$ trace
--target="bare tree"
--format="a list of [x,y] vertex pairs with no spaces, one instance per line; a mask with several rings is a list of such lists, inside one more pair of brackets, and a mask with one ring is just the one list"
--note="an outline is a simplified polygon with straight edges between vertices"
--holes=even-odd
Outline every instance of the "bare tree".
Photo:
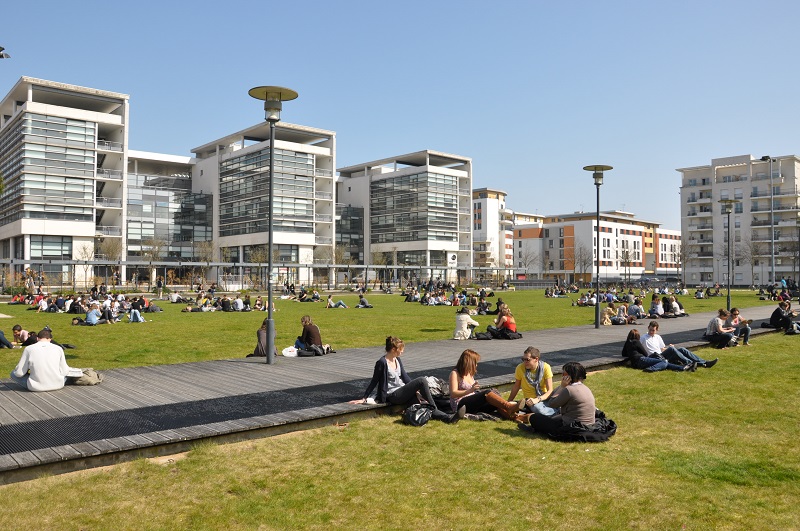
[[[262,264],[269,262],[269,251],[267,245],[260,245],[258,246],[251,247],[249,255],[249,262],[257,263],[258,264],[256,276],[251,275],[251,281],[255,290],[258,286],[258,289],[263,288],[264,284],[262,281],[263,269]],[[275,262],[275,254],[277,250],[273,248],[273,262]]]
[[120,238],[103,238],[97,242],[97,249],[102,256],[107,260],[112,262],[120,260],[122,252],[122,242]]
[[[93,244],[85,243],[79,247],[76,254],[77,259],[85,262],[92,261],[94,258],[95,253]],[[84,285],[88,290],[90,277],[89,272],[93,265],[85,263],[82,266],[84,273],[83,282],[84,280]]]
[[682,285],[686,288],[686,268],[689,264],[691,259],[688,246],[682,243],[677,247],[678,259],[678,263],[681,270]]
[[633,251],[629,248],[624,247],[619,249],[619,259],[622,266],[625,274],[626,284],[630,284],[631,270],[632,265],[634,261],[635,255]]
[[577,242],[574,244],[573,251],[574,263],[581,275],[581,277],[585,279],[587,274],[591,271],[594,261],[592,249],[586,246],[586,244],[582,242]]
[[530,269],[538,263],[540,259],[539,253],[535,250],[529,246],[520,252],[522,253],[519,258],[519,262],[522,268],[524,268],[526,275]]
[[751,233],[745,233],[741,241],[737,247],[737,254],[743,262],[748,264],[750,266],[751,274],[751,281],[755,286],[755,266],[759,264],[761,258],[765,253],[765,246],[763,242],[755,240],[753,240]]
[[[161,257],[164,249],[168,246],[168,242],[166,240],[158,238],[149,238],[142,241],[142,257],[151,261],[158,261]],[[148,273],[148,289],[151,289],[151,282],[155,275],[155,267],[152,267]]]

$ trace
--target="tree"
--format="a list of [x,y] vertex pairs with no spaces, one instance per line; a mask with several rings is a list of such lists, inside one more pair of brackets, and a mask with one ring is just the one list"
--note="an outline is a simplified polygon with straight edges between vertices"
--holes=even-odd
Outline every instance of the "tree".
[[592,250],[586,246],[586,244],[582,242],[575,242],[573,250],[573,254],[575,265],[580,272],[582,278],[585,279],[587,274],[591,272],[592,267],[594,264],[594,259]]
[[761,258],[765,253],[765,246],[763,242],[755,240],[753,240],[751,233],[746,233],[737,247],[737,254],[743,262],[748,264],[750,266],[751,274],[751,281],[755,286],[755,273],[754,275],[755,266],[759,264]]
[[528,274],[530,269],[534,267],[538,263],[540,259],[539,253],[530,246],[526,246],[521,252],[522,253],[519,259],[520,266],[524,269],[526,274]]
[[[166,240],[158,238],[150,238],[142,241],[142,256],[150,261],[158,261],[161,257],[163,250],[167,247],[168,243]],[[151,289],[151,282],[155,274],[155,266],[149,271],[148,278],[148,289]]]
[[634,262],[635,254],[630,248],[624,247],[619,249],[619,259],[625,273],[626,283],[630,284],[630,275],[632,263]]
[[[373,288],[377,285],[378,279],[377,268],[389,264],[385,253],[378,251],[371,253],[371,261],[372,265],[376,266],[376,273]],[[367,284],[367,277],[365,273],[365,287]]]
[[681,273],[682,283],[685,288],[686,285],[686,268],[689,264],[691,258],[690,257],[689,250],[688,246],[682,243],[677,247],[678,260],[678,264],[681,269]]
[[82,266],[84,273],[84,285],[88,290],[90,280],[89,271],[93,266],[87,262],[94,260],[95,253],[93,244],[85,243],[79,247],[76,254],[77,259],[85,262]]
[[120,238],[103,238],[98,241],[97,246],[98,254],[102,255],[105,260],[112,262],[120,260],[122,252],[122,242]]
[[[267,245],[261,245],[257,246],[250,247],[249,257],[248,261],[252,263],[258,263],[256,278],[251,275],[251,280],[253,284],[254,290],[257,286],[259,290],[263,287],[262,276],[263,271],[262,264],[269,262],[269,251]],[[273,262],[277,261],[273,255]],[[273,254],[274,256],[276,250],[274,248]]]

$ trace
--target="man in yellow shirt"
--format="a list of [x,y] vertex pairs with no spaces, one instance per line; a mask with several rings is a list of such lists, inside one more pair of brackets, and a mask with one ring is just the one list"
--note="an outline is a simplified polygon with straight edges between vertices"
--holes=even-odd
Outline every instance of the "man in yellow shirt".
[[[524,400],[520,402],[520,413],[537,411],[547,416],[551,416],[558,412],[554,409],[547,407],[544,402],[549,398],[553,391],[553,373],[550,365],[542,361],[540,351],[533,346],[529,346],[524,352],[521,363],[515,369],[515,382],[510,392],[508,401],[514,401],[518,391],[522,390]],[[528,415],[523,415],[521,420]]]

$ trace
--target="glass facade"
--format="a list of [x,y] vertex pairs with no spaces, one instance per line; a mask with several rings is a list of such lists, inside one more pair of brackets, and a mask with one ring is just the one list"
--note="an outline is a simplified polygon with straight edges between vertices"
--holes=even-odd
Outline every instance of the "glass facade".
[[436,240],[441,241],[458,241],[458,177],[427,172],[417,174],[373,181],[370,188],[371,228],[371,243],[381,243]]
[[351,260],[358,264],[364,264],[364,207],[354,207],[341,205],[337,205],[336,210],[336,247],[342,250],[342,254],[341,258],[345,263]]
[[[269,198],[269,148],[225,160],[220,163],[220,236],[228,236],[268,232]],[[275,154],[274,212],[273,231],[314,233],[314,158],[312,154],[276,149]]]
[[0,170],[4,176],[6,187],[0,198],[0,223],[5,224],[24,218],[81,221],[93,221],[94,170],[96,165],[95,141],[96,123],[31,113],[25,113],[16,125],[9,127],[0,140]]
[[[157,259],[180,259],[191,260],[197,256],[196,243],[213,240],[212,227],[212,195],[191,193],[191,178],[183,175],[164,176],[129,173],[128,177],[127,224],[126,230],[128,247],[127,254],[129,260],[136,260],[140,258]],[[148,256],[154,245],[162,247],[158,257]]]

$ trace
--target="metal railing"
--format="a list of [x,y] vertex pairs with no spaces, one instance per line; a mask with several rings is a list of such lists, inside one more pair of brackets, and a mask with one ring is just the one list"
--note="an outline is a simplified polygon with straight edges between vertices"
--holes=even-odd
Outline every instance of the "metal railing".
[[113,170],[109,169],[97,168],[96,173],[98,178],[102,178],[120,180],[123,178],[123,172],[120,170]]
[[115,198],[97,197],[96,200],[97,206],[104,207],[109,207],[122,208],[122,199]]
[[97,148],[102,150],[111,151],[123,151],[123,144],[119,142],[113,142],[102,140],[97,140]]
[[106,236],[122,236],[122,231],[121,227],[115,226],[95,226],[95,230],[96,234]]
[[320,222],[332,222],[332,215],[318,214],[316,215],[315,216],[315,221]]
[[317,199],[323,199],[328,200],[333,199],[333,197],[332,193],[328,192],[315,192],[313,196]]

